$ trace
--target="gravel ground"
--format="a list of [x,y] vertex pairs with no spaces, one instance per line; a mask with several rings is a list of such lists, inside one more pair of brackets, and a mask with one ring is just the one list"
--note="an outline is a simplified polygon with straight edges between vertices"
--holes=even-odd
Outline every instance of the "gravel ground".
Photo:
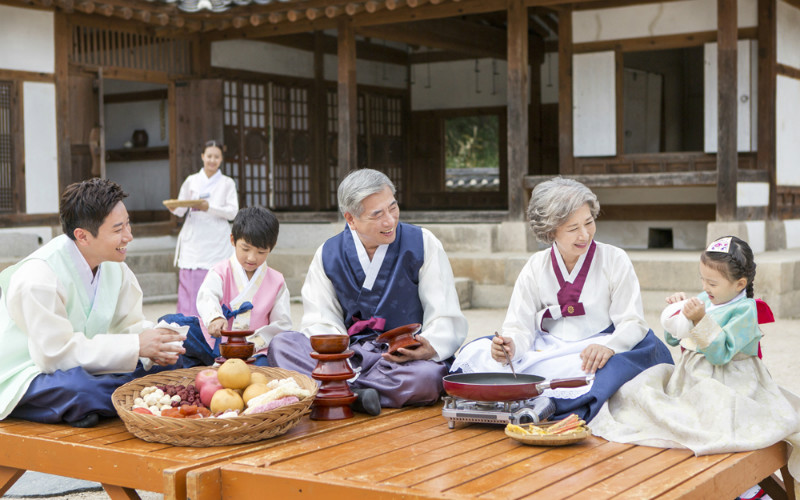
[[[762,341],[764,360],[773,377],[779,384],[795,393],[800,395],[800,378],[796,378],[793,367],[796,363],[796,357],[799,353],[797,335],[800,330],[800,319],[779,320],[773,324],[761,325],[765,335]],[[52,500],[99,500],[109,498],[97,483],[93,483],[55,476],[28,472],[6,493],[5,498],[44,498]],[[470,326],[468,339],[489,335],[501,328],[506,310],[494,309],[472,309],[464,311]],[[154,321],[161,315],[174,312],[175,303],[160,303],[145,305],[145,315]],[[293,324],[299,326],[303,307],[298,303],[292,303]],[[138,491],[143,500],[156,500],[164,498],[161,494],[145,491]],[[660,336],[657,314],[646,315],[646,320]]]

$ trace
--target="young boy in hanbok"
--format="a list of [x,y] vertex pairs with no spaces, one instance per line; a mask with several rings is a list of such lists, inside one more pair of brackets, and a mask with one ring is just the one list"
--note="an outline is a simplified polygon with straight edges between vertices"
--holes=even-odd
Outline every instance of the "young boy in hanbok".
[[668,305],[661,316],[667,342],[683,348],[677,365],[661,364],[648,369],[624,385],[603,407],[590,423],[593,433],[612,441],[668,448],[689,448],[698,455],[762,449],[784,439],[792,443],[794,450],[789,461],[790,472],[796,477],[800,470],[800,398],[776,385],[757,354],[761,334],[758,325],[757,303],[753,298],[753,284],[756,266],[748,243],[736,237],[729,236],[715,240],[701,256],[700,275],[704,292],[697,297],[687,299],[683,292],[667,297]]
[[266,354],[270,342],[277,333],[291,329],[290,296],[282,274],[267,265],[267,257],[276,244],[279,230],[279,222],[273,213],[263,207],[248,207],[239,211],[233,222],[230,240],[234,248],[234,255],[214,265],[205,278],[198,292],[197,306],[206,342],[215,355],[219,354],[218,341],[222,330],[255,330],[247,339],[255,344],[255,365],[268,366]]

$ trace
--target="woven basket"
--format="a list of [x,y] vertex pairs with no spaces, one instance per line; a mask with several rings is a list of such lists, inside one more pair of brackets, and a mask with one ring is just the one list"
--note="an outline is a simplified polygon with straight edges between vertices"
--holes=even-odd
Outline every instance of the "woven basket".
[[302,416],[307,413],[317,391],[317,385],[312,379],[299,373],[285,369],[251,366],[251,370],[263,373],[269,380],[293,377],[300,387],[311,391],[311,395],[295,403],[262,413],[226,418],[185,419],[141,414],[131,411],[135,399],[145,387],[164,384],[187,386],[194,383],[195,375],[200,371],[209,367],[199,367],[160,372],[136,379],[119,387],[112,395],[113,405],[129,431],[137,437],[146,441],[170,444],[180,446],[203,447],[239,444],[263,440],[283,434],[296,425]]

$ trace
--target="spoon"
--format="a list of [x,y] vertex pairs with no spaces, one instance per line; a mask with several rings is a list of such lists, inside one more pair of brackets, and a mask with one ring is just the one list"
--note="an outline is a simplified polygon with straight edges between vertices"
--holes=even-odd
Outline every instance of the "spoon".
[[[517,378],[513,364],[506,348],[504,345],[500,345],[505,355],[507,361],[511,369],[514,378]],[[496,337],[500,338],[501,337],[497,331],[494,332],[494,333]]]

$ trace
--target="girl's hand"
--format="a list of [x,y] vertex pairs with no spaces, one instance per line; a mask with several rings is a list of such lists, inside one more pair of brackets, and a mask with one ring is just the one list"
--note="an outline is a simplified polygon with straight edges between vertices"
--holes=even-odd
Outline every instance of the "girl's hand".
[[696,297],[689,300],[684,306],[682,311],[684,315],[696,325],[705,315],[705,307],[702,301]]
[[211,322],[208,326],[208,333],[213,337],[221,337],[221,330],[225,327],[226,323],[225,319],[220,317],[213,320]]
[[509,337],[499,337],[495,336],[492,340],[491,351],[491,355],[494,360],[504,365],[508,363],[505,352],[508,352],[508,358],[513,359],[515,352],[515,346],[513,340]]
[[596,344],[590,344],[581,352],[580,357],[582,361],[581,369],[588,374],[592,374],[604,367],[607,362],[615,353],[613,350],[602,345]]
[[670,304],[676,303],[686,299],[687,297],[685,293],[683,292],[678,292],[674,294],[667,297],[666,300],[667,303]]

